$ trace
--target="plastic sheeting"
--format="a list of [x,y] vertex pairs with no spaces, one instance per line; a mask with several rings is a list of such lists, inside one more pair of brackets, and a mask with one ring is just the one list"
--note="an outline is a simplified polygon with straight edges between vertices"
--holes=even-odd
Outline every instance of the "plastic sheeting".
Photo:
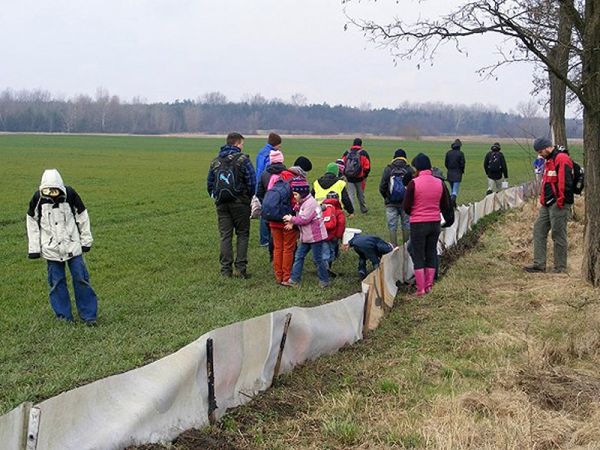
[[[35,405],[41,411],[37,440],[37,450],[66,449],[117,449],[132,445],[172,440],[184,430],[208,424],[208,400],[206,343],[209,338],[213,339],[216,409],[215,416],[220,417],[230,408],[243,404],[270,386],[273,378],[287,313],[292,315],[285,347],[281,357],[280,373],[292,370],[296,365],[336,351],[342,346],[354,343],[363,336],[363,322],[367,329],[374,329],[392,306],[398,289],[396,282],[410,282],[414,277],[412,261],[405,245],[382,257],[380,268],[363,280],[361,292],[341,300],[313,308],[289,308],[211,331],[173,354],[140,368],[106,378],[64,393]],[[438,245],[447,248],[455,244],[481,218],[498,209],[523,205],[524,199],[538,192],[532,183],[487,196],[482,201],[456,209],[454,226],[444,229]],[[0,441],[2,448],[20,450],[24,448],[31,404],[23,404],[0,418]]]

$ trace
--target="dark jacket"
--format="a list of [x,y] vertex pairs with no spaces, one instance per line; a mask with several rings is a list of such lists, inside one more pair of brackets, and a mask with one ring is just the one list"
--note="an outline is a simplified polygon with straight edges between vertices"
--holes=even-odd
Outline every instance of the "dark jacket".
[[454,182],[461,182],[465,169],[465,160],[464,153],[458,148],[452,149],[447,152],[445,158],[445,166],[447,170],[447,181],[451,183]]
[[540,203],[544,206],[550,206],[555,203],[561,209],[566,205],[573,204],[574,200],[573,185],[573,163],[569,155],[555,148],[551,154],[546,159],[540,195]]
[[376,236],[359,234],[354,236],[349,242],[349,246],[355,250],[359,257],[358,270],[362,277],[365,277],[367,273],[366,263],[367,259],[371,262],[374,269],[379,266],[381,257],[393,250],[393,246],[389,243]]
[[[317,180],[318,184],[324,189],[326,189],[334,185],[338,181],[343,178],[337,177],[333,174],[328,172],[321,177]],[[349,196],[347,190],[347,186],[342,191],[342,195],[341,202],[348,214],[354,214],[354,208],[351,200]],[[315,195],[314,187],[311,191],[311,195]]]
[[267,166],[263,171],[260,177],[257,187],[256,195],[261,202],[262,203],[267,190],[267,189],[271,176],[281,174],[285,169],[286,171],[286,166],[282,163],[276,163]]
[[[500,150],[496,151],[491,149],[485,156],[483,165],[487,176],[493,180],[498,180],[502,178],[508,178],[508,171],[506,162],[503,154]],[[488,167],[493,152],[499,153],[501,163],[501,167],[499,171],[490,171]]]
[[390,164],[384,168],[381,180],[380,179],[379,191],[384,200],[385,206],[402,207],[402,202],[398,203],[391,203],[389,199],[390,195],[390,179],[394,171],[404,171],[406,172],[403,178],[403,183],[406,187],[414,175],[413,168],[408,164],[406,158],[400,157],[392,160]]
[[[256,190],[256,177],[254,169],[248,155],[242,153],[240,157],[240,164],[241,180],[243,188],[243,192],[242,196],[239,200],[245,203],[249,203]],[[219,158],[223,158],[237,153],[241,153],[241,151],[238,147],[226,145],[221,148],[218,157],[211,162],[207,178],[207,189],[208,193],[212,198],[216,182],[216,174],[219,162]]]
[[349,150],[345,151],[342,157],[345,165],[348,154],[351,150],[358,150],[360,158],[362,170],[362,174],[358,177],[346,177],[349,182],[356,183],[361,182],[366,179],[369,175],[371,167],[370,157],[366,150],[359,146],[352,146]]

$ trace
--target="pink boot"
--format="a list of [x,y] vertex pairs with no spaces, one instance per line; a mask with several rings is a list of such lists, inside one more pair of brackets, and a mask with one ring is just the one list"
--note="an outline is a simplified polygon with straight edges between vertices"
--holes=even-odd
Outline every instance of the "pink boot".
[[435,277],[436,268],[425,268],[425,289],[426,293],[429,293],[432,289]]
[[417,296],[421,296],[426,294],[426,277],[425,270],[427,269],[416,269],[414,270],[416,286],[417,290],[415,294]]

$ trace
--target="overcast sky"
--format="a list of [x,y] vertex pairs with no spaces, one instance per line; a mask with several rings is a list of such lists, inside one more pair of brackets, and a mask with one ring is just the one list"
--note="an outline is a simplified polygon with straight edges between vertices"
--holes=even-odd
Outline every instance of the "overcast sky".
[[[482,81],[474,70],[495,61],[495,42],[480,40],[469,45],[469,56],[458,54],[450,47],[444,49],[434,66],[417,69],[416,62],[401,62],[395,66],[389,52],[370,43],[355,29],[344,31],[346,20],[341,0],[0,0],[0,90],[11,88],[15,90],[40,88],[67,97],[82,93],[93,95],[100,86],[127,101],[138,96],[150,101],[172,101],[176,99],[196,98],[207,92],[220,91],[233,101],[258,93],[268,98],[289,99],[295,93],[303,93],[309,102],[359,106],[367,103],[375,107],[395,107],[404,102],[481,103],[509,111],[530,98],[532,67],[520,64],[501,71],[498,80]],[[376,2],[351,3],[347,8],[349,15],[382,18],[414,16],[445,8],[456,0],[400,1],[381,0]]]

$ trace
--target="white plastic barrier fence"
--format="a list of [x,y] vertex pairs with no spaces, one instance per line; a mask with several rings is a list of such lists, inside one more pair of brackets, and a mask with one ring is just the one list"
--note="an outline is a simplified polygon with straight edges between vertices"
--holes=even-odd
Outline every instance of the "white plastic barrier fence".
[[[0,418],[0,448],[8,450],[52,450],[119,449],[131,445],[169,441],[185,430],[203,426],[223,415],[227,409],[243,404],[271,385],[274,377],[306,361],[331,353],[362,338],[367,330],[375,328],[393,305],[398,288],[396,282],[409,282],[414,276],[412,261],[405,245],[384,256],[379,267],[363,280],[361,292],[341,300],[313,308],[288,308],[211,331],[178,351],[146,366],[106,378],[66,392],[35,405],[26,402]],[[445,229],[440,238],[441,248],[450,248],[482,217],[503,207],[521,206],[525,198],[536,193],[535,187],[525,185],[489,195],[484,200],[468,206],[460,205],[455,212],[455,225]]]

